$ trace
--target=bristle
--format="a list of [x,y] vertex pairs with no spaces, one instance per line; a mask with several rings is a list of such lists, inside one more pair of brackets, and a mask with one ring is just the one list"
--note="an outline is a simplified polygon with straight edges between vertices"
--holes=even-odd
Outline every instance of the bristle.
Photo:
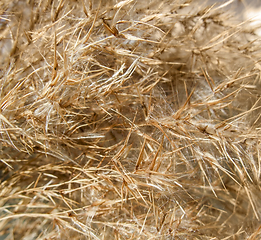
[[1,1],[0,32],[1,55],[0,70],[0,132],[1,136],[0,167],[0,239],[222,239],[260,239],[260,175],[261,167],[259,134],[260,130],[260,38],[253,22],[236,18],[227,8],[238,1],[229,1],[223,4],[213,4],[187,0],[137,1],[131,0],[33,1]]

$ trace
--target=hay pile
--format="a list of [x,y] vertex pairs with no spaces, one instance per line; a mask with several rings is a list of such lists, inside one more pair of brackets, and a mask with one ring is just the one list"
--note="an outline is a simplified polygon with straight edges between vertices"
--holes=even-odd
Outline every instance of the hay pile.
[[260,127],[260,74],[261,44],[254,31],[246,22],[237,23],[231,19],[231,15],[218,5],[206,6],[201,1],[183,0],[142,1],[130,0],[119,1],[113,0],[62,0],[58,1],[22,0],[1,0],[0,34],[1,38],[0,87],[0,131],[1,135],[0,170],[0,239],[222,239],[257,239],[261,236],[260,185],[261,164]]

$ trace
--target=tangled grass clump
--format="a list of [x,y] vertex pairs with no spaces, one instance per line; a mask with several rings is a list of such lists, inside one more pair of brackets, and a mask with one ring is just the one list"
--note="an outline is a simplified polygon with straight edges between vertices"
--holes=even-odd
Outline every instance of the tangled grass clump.
[[51,1],[26,0],[2,1],[0,21],[1,51],[0,74],[0,131],[1,135],[0,162],[0,239],[250,239],[258,239],[261,235],[260,176],[261,172],[260,141],[260,76],[261,64],[260,40],[248,22],[236,23],[222,5],[202,5],[200,1],[184,0],[141,1],[131,0],[71,1],[67,0]]

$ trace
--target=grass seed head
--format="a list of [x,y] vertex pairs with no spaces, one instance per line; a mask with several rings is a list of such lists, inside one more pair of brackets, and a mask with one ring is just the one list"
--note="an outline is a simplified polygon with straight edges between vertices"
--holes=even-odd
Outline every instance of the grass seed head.
[[1,1],[0,30],[1,57],[0,66],[0,131],[1,135],[0,162],[0,234],[6,239],[257,239],[260,235],[260,178],[261,164],[259,147],[260,117],[260,41],[253,26],[246,22],[235,22],[226,10],[226,5],[204,5],[198,1],[113,1],[74,1]]

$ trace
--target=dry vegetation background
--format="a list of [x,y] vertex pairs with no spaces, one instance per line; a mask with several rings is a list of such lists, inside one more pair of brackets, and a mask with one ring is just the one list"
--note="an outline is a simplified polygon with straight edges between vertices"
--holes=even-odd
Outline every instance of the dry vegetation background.
[[0,156],[0,239],[195,239],[261,239],[260,182],[261,167],[260,118],[260,75],[261,43],[249,23],[232,21],[230,13],[218,5],[203,5],[203,1],[181,0],[144,1],[130,0],[77,0],[44,1],[40,0],[1,0],[0,33],[1,56],[0,61],[0,131],[1,135]]

